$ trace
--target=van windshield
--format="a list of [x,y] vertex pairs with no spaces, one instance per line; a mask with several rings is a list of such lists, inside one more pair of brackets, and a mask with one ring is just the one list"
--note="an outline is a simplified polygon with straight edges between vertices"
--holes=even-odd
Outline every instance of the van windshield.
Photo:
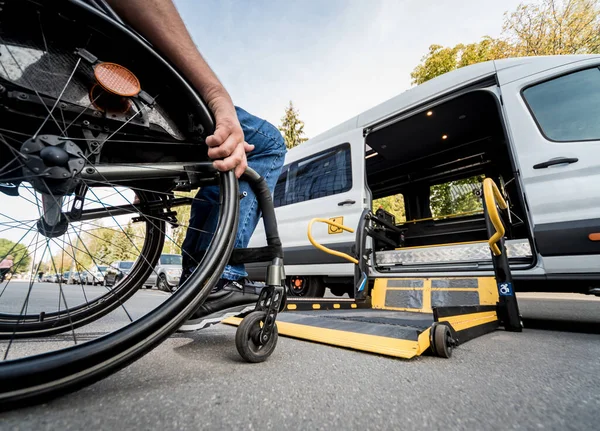
[[573,141],[600,140],[600,79],[600,68],[592,68],[565,75],[533,86],[524,90],[523,94],[540,128],[547,138],[554,141]]

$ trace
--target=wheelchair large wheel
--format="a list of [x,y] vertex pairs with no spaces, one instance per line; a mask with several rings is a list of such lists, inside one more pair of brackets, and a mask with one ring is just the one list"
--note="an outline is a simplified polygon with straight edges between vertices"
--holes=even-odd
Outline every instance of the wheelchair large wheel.
[[[13,264],[0,288],[0,406],[23,405],[82,387],[124,367],[168,337],[202,303],[218,279],[232,250],[238,210],[237,181],[232,173],[217,174],[208,160],[203,140],[213,127],[205,106],[183,78],[139,37],[108,17],[78,1],[7,0],[0,10],[0,243],[0,261],[11,256]],[[219,187],[218,223],[211,235],[210,244],[191,275],[176,292],[151,301],[138,289],[151,275],[161,253],[182,255],[181,240],[187,228],[184,214],[195,198],[188,192],[200,186]],[[40,273],[52,276],[44,284],[38,281]],[[50,336],[34,343],[27,343],[30,337]]]

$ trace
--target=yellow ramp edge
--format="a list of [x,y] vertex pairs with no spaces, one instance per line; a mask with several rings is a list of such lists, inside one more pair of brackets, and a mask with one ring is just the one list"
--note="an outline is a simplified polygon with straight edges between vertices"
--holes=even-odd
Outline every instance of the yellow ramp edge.
[[[429,346],[429,329],[425,330],[418,338],[418,341],[413,341],[344,331],[311,326],[279,321],[277,321],[278,330],[280,335],[331,345],[400,358],[409,359],[422,354]],[[230,325],[237,326],[241,322],[241,318],[231,317],[221,322]]]

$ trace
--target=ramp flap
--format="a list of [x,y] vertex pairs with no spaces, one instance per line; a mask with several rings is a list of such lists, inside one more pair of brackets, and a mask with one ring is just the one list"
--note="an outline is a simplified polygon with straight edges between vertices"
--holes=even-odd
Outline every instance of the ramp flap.
[[[377,310],[365,310],[307,311],[299,311],[291,313],[282,313],[277,316],[277,324],[279,333],[285,336],[368,352],[408,359],[421,354],[429,347],[429,329],[435,320],[432,313],[423,314],[417,313]],[[223,323],[237,325],[240,319],[230,318]]]

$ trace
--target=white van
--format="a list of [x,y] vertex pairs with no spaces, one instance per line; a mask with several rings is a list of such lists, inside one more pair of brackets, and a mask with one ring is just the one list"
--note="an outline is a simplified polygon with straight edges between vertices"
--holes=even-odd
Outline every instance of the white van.
[[[387,238],[370,239],[372,273],[395,273],[404,276],[492,275],[492,266],[481,202],[472,196],[480,191],[477,183],[485,177],[494,179],[511,205],[506,239],[516,290],[589,292],[600,287],[600,55],[577,55],[506,59],[473,65],[453,71],[409,90],[353,118],[289,151],[274,194],[279,230],[284,247],[286,268],[292,292],[300,296],[322,296],[325,285],[336,295],[352,294],[353,264],[313,248],[307,238],[307,223],[314,217],[330,218],[356,229],[363,210],[372,208],[374,199],[395,195],[395,215],[380,209],[380,215],[391,220],[399,229],[381,233]],[[320,224],[313,227],[314,239],[327,247],[348,253],[353,251],[355,235]],[[260,224],[249,246],[264,246],[264,232]],[[264,269],[257,265],[247,265],[251,277],[263,277]],[[469,204],[461,212],[461,202]]]

